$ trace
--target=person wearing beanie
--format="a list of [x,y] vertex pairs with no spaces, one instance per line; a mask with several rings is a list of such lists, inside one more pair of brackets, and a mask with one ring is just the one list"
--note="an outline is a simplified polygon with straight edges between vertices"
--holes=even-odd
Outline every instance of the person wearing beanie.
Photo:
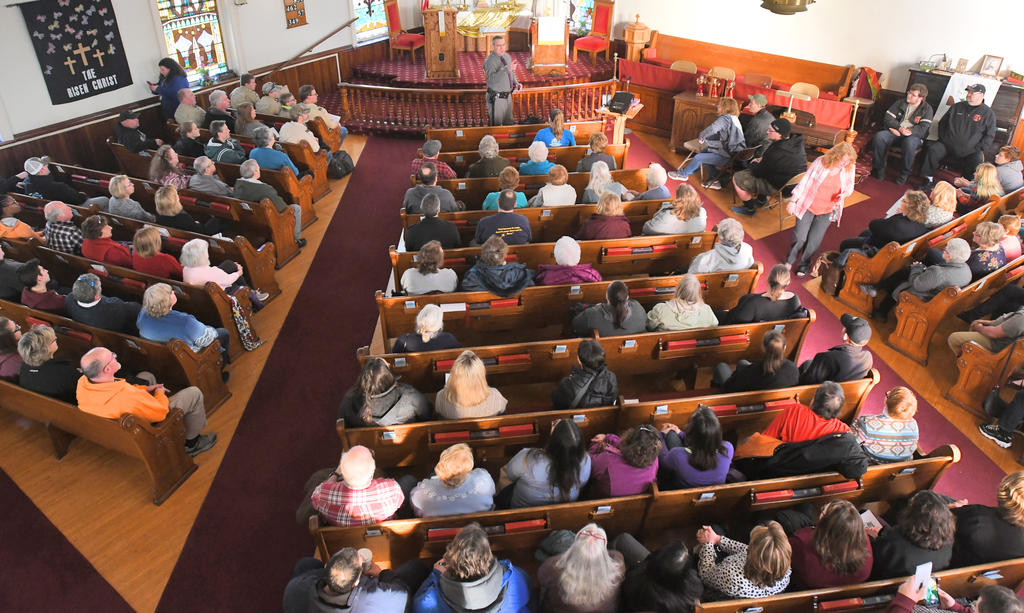
[[574,239],[568,236],[563,236],[555,243],[554,250],[555,264],[543,264],[539,265],[535,281],[537,285],[547,285],[595,282],[603,280],[601,274],[589,263],[580,264],[581,250],[579,243]]
[[803,136],[792,132],[792,124],[783,117],[771,122],[767,129],[768,145],[761,157],[754,159],[747,169],[738,172],[732,177],[736,194],[743,202],[742,206],[732,207],[734,212],[750,216],[766,203],[768,196],[774,193],[795,176],[806,170],[807,162]]

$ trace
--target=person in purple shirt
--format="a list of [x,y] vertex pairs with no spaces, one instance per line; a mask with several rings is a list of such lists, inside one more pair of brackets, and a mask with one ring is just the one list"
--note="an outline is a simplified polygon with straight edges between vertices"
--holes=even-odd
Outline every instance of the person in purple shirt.
[[662,448],[662,440],[657,431],[649,423],[627,430],[621,437],[615,434],[598,434],[591,439],[591,445],[588,451],[591,457],[591,496],[600,498],[636,495],[647,491],[649,484],[656,480],[659,463],[658,455]]
[[723,484],[729,470],[734,451],[733,445],[727,441],[723,441],[720,423],[714,411],[707,407],[699,407],[691,416],[684,433],[674,424],[669,423],[663,424],[661,430],[664,441],[664,445],[659,457],[665,479],[674,488],[696,487]]

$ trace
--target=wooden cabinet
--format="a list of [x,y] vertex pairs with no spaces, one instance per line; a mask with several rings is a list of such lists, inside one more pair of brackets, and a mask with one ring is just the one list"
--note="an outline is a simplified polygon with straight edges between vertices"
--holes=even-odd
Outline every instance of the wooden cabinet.
[[682,151],[685,142],[696,138],[702,130],[713,122],[718,117],[717,108],[718,97],[697,96],[694,92],[683,92],[674,96],[674,103],[670,143],[670,148],[676,151]]
[[422,11],[424,21],[425,45],[426,79],[456,78],[460,75],[457,66],[457,49],[456,10],[452,8],[429,8]]

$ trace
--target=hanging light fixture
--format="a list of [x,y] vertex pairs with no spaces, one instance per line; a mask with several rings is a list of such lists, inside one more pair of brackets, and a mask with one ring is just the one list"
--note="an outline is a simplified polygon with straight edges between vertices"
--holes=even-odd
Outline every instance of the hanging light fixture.
[[806,11],[808,5],[813,4],[815,0],[763,0],[761,7],[779,15],[793,15],[793,14]]

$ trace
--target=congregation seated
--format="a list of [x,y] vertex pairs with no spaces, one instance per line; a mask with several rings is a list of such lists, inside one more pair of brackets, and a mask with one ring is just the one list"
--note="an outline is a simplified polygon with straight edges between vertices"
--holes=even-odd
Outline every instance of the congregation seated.
[[958,187],[957,198],[958,202],[957,213],[965,214],[983,204],[993,197],[999,197],[1004,195],[1004,191],[1000,182],[996,168],[992,163],[983,162],[976,167],[972,182],[960,177],[954,179],[954,186]]
[[1000,148],[994,159],[1000,184],[1004,192],[1008,194],[1024,186],[1024,166],[1021,161],[1019,148],[1011,145],[1006,145]]
[[590,336],[594,330],[602,337],[627,335],[644,332],[646,328],[647,313],[639,302],[629,297],[628,287],[622,281],[613,281],[606,290],[606,301],[587,307],[574,317],[572,323],[573,333],[579,336]]
[[614,433],[594,435],[587,453],[591,456],[591,479],[589,485],[590,497],[601,498],[628,496],[646,493],[652,483],[656,481],[659,469],[659,453],[664,449],[661,437],[651,424],[644,424],[629,429],[620,436]]
[[703,165],[709,166],[708,174],[711,180],[717,176],[719,167],[724,166],[732,156],[745,147],[744,134],[739,119],[740,105],[735,99],[723,97],[718,100],[716,109],[719,114],[715,121],[700,132],[697,139],[702,150],[691,157],[687,163],[668,175],[672,179],[686,181],[690,175],[700,170]]
[[54,330],[50,326],[40,325],[31,328],[23,334],[18,343],[18,352],[23,362],[19,373],[18,382],[22,388],[71,404],[76,404],[76,389],[81,372],[67,359],[54,357],[58,347]]
[[570,410],[614,405],[618,401],[619,389],[617,379],[614,373],[606,367],[604,349],[600,343],[591,339],[581,341],[577,350],[577,365],[573,366],[569,375],[563,378],[551,392],[552,406],[556,410]]
[[[1009,588],[999,585],[986,585],[979,590],[978,598],[971,607],[962,605],[940,587],[936,588],[941,610],[957,613],[1024,613],[1024,602]],[[929,582],[916,586],[917,579],[912,575],[904,583],[900,585],[897,593],[886,609],[886,613],[910,613],[918,608],[915,603],[924,601]]]
[[278,137],[280,142],[297,145],[303,142],[307,143],[314,153],[318,153],[321,148],[320,142],[307,126],[310,110],[309,106],[300,104],[293,107],[288,114],[290,120],[282,125]]
[[149,168],[149,179],[164,186],[170,185],[178,189],[187,189],[189,185],[189,177],[175,150],[169,145],[161,145],[153,156]]
[[513,166],[507,166],[499,172],[498,179],[499,187],[498,191],[488,193],[482,204],[482,210],[496,210],[498,207],[498,198],[502,191],[509,190],[514,192],[515,196],[515,208],[524,208],[528,206],[528,202],[524,193],[520,191],[515,191],[519,185],[520,175],[519,171]]
[[552,108],[549,112],[549,119],[548,126],[539,130],[534,138],[534,142],[541,142],[548,147],[576,146],[576,141],[573,132],[565,127],[565,116],[563,110],[556,108]]
[[624,201],[633,200],[636,195],[619,182],[613,181],[608,164],[602,161],[597,161],[592,164],[590,171],[590,177],[581,199],[581,204],[597,204],[605,192],[610,192]]
[[73,285],[71,293],[66,298],[66,312],[74,320],[93,327],[133,335],[138,333],[136,323],[141,307],[139,303],[127,302],[115,297],[103,296],[101,279],[93,273],[86,273],[79,276]]
[[547,171],[550,181],[539,189],[537,195],[531,199],[530,204],[537,207],[546,206],[570,206],[576,204],[577,194],[574,187],[568,184],[568,171],[562,164],[555,164]]
[[[525,265],[519,262],[507,262],[508,244],[498,236],[494,235],[487,239],[483,244],[475,264],[463,276],[461,287],[463,291],[487,291],[502,297],[517,295],[523,289],[534,285],[534,271],[528,270]],[[507,212],[498,214],[512,214]]]
[[647,190],[635,196],[637,200],[647,200],[668,199],[672,197],[670,191],[666,186],[667,178],[667,174],[663,166],[657,163],[651,163],[648,168],[646,179]]
[[255,78],[252,74],[246,73],[240,76],[239,85],[231,91],[229,98],[232,107],[236,109],[244,103],[253,104],[259,101],[259,96],[256,92],[256,82]]
[[83,257],[118,266],[131,267],[132,257],[130,249],[123,244],[112,239],[112,228],[105,217],[101,215],[92,215],[83,222],[81,228],[83,239],[81,250]]
[[230,106],[230,100],[226,92],[222,90],[215,90],[209,94],[210,107],[206,110],[206,115],[203,121],[202,127],[208,129],[214,134],[220,130],[213,126],[214,122],[219,121],[223,122],[228,128],[229,133],[234,132],[235,126],[235,121],[234,117],[229,110]]
[[0,380],[17,383],[23,362],[18,350],[18,342],[22,336],[21,329],[14,321],[4,317],[0,317]]
[[516,453],[502,469],[502,479],[498,482],[501,489],[495,502],[501,508],[519,508],[569,502],[577,500],[582,489],[591,477],[591,459],[587,451],[586,444],[578,425],[570,419],[562,419],[554,423],[544,448],[525,448]]
[[787,289],[791,279],[790,271],[784,264],[777,264],[769,271],[768,280],[769,287],[767,292],[746,294],[740,298],[736,306],[729,310],[725,320],[726,324],[733,324],[783,320],[795,317],[803,310],[799,296]]
[[389,478],[374,478],[376,465],[371,451],[362,445],[356,445],[342,453],[337,469],[322,483],[315,488],[311,495],[312,506],[328,524],[343,527],[373,525],[390,519],[403,504],[405,497],[397,482]]
[[643,235],[663,235],[697,233],[706,231],[707,212],[703,207],[703,201],[694,188],[687,183],[681,183],[676,187],[675,198],[662,204],[660,209],[644,225],[642,231]]
[[[1003,227],[998,223],[985,221],[978,224],[975,228],[973,236],[973,242],[975,246],[966,262],[972,274],[972,282],[977,280],[1005,266],[1008,261],[1000,244],[1005,234]],[[936,249],[931,249],[924,259],[926,264],[938,263],[941,259],[941,253]]]
[[549,285],[596,282],[602,280],[601,274],[589,263],[580,264],[581,250],[579,243],[571,237],[563,236],[555,242],[553,253],[556,264],[542,264],[538,266],[537,273],[534,280],[537,285]]
[[698,546],[696,551],[699,575],[705,586],[728,598],[762,598],[780,593],[786,589],[791,579],[791,560],[794,553],[779,522],[771,521],[763,526],[756,526],[750,531],[749,545],[718,534],[709,526],[703,526],[697,533]]
[[744,242],[744,229],[740,222],[732,218],[725,218],[718,224],[716,242],[712,249],[701,253],[694,257],[686,271],[695,274],[704,273],[738,271],[750,268],[755,264],[752,247],[749,243]]
[[528,153],[529,161],[521,164],[517,172],[523,175],[542,175],[547,174],[550,169],[555,163],[548,161],[548,146],[543,142],[535,140],[528,148]]
[[23,240],[31,238],[41,242],[45,241],[43,234],[35,230],[29,225],[16,217],[22,210],[21,204],[8,194],[0,194],[0,206],[2,206],[2,213],[0,213],[0,238]]
[[88,206],[95,202],[100,201],[101,198],[87,198],[85,194],[76,190],[69,185],[54,178],[49,167],[50,159],[45,157],[29,157],[24,164],[24,170],[27,174],[24,179],[24,193],[28,195],[35,195],[45,200],[65,202],[74,205],[83,205]]
[[[472,245],[480,245],[484,243],[491,237],[499,237],[507,244],[526,244],[532,241],[532,230],[528,219],[515,211],[523,194],[504,187],[501,192],[497,192],[496,204],[499,213],[480,219],[477,224]],[[516,171],[508,167],[503,173],[509,170]]]
[[875,285],[863,284],[860,289],[868,296],[875,296],[881,291],[887,292],[886,296],[881,300],[872,313],[872,317],[883,321],[887,320],[888,313],[898,302],[900,294],[905,291],[928,301],[947,287],[965,287],[972,282],[972,274],[968,262],[972,254],[970,247],[965,240],[958,238],[948,240],[943,249],[941,262],[926,267],[922,262],[916,262],[895,272]]
[[800,366],[800,385],[811,385],[831,381],[840,382],[857,380],[866,377],[873,365],[872,355],[866,348],[871,336],[871,327],[864,319],[845,313],[839,318],[844,328],[843,343],[817,354],[812,358],[803,362]]
[[135,232],[133,239],[133,243],[131,267],[139,272],[159,277],[177,280],[182,280],[183,269],[180,263],[173,256],[161,252],[162,238],[158,229],[153,226],[147,225]]
[[148,385],[134,385],[115,375],[122,369],[116,354],[103,347],[95,347],[82,356],[80,363],[82,375],[77,382],[76,398],[79,410],[100,417],[116,419],[125,414],[134,415],[149,422],[159,422],[165,419],[171,409],[180,409],[184,412],[185,450],[188,455],[195,456],[212,448],[218,439],[215,433],[201,434],[207,423],[202,390],[196,387],[187,387],[172,394],[148,372],[139,372],[136,377],[145,381]]
[[1004,476],[997,489],[997,507],[975,504],[958,504],[953,508],[956,524],[951,567],[956,568],[1024,556],[1024,472],[1019,471]]
[[[212,266],[209,257],[209,244],[206,240],[197,238],[187,242],[182,247],[180,258],[183,271],[182,277],[185,284],[202,287],[211,282],[215,283],[228,293],[232,293],[237,288],[245,287],[243,277],[244,271],[242,266],[238,263],[230,260],[223,262],[217,266]],[[254,303],[263,303],[269,298],[269,294],[256,288],[249,288],[249,294]]]
[[623,203],[619,196],[612,192],[605,190],[597,201],[596,212],[587,219],[580,227],[575,234],[575,238],[581,240],[594,240],[628,238],[632,235],[628,219],[624,214],[624,208]]
[[180,339],[193,351],[197,352],[214,342],[219,341],[222,355],[227,355],[229,336],[227,330],[206,325],[190,314],[172,309],[177,301],[177,295],[169,285],[164,283],[156,283],[148,287],[143,294],[142,308],[138,316],[136,323],[141,337],[155,342],[166,343],[173,339]]
[[356,382],[345,394],[338,409],[338,419],[344,421],[346,427],[387,426],[425,420],[430,416],[430,403],[424,395],[408,384],[399,382],[391,372],[386,362],[378,357],[366,361]]
[[1022,255],[1022,246],[1020,233],[1022,221],[1018,215],[1012,214],[1000,216],[997,221],[1004,231],[1004,236],[1000,243],[1007,261],[1010,262],[1018,258]]
[[740,359],[735,372],[726,362],[716,365],[712,384],[724,393],[729,393],[786,388],[798,385],[800,373],[795,363],[785,357],[787,348],[785,336],[780,331],[772,330],[765,334],[762,340],[763,356],[761,362],[752,362]]
[[996,353],[1000,352],[1009,346],[1024,334],[1024,305],[1018,304],[1014,305],[1014,309],[994,319],[980,319],[971,321],[968,331],[953,332],[948,338],[947,342],[955,357],[959,356],[963,345],[969,342],[976,343],[991,353]]
[[234,197],[239,199],[258,202],[265,198],[271,201],[278,213],[282,213],[290,209],[294,217],[293,230],[293,236],[298,246],[303,248],[307,243],[306,239],[301,237],[302,223],[302,210],[298,204],[289,204],[283,199],[274,187],[260,180],[261,174],[261,168],[258,162],[254,159],[242,162],[239,169],[239,177],[234,186]]
[[199,126],[201,122],[186,121],[178,125],[179,138],[172,147],[178,154],[183,156],[197,158],[205,154],[205,144],[199,141],[201,133]]
[[392,353],[398,353],[432,351],[458,348],[462,346],[455,336],[448,332],[443,332],[443,312],[439,306],[434,304],[426,304],[417,315],[415,332],[402,334],[396,340],[392,349]]
[[861,414],[851,425],[851,429],[870,461],[874,463],[886,463],[911,460],[918,446],[919,438],[918,424],[914,418],[917,411],[917,398],[910,389],[902,386],[892,388],[886,395],[882,414]]
[[432,194],[436,195],[440,200],[440,212],[454,212],[462,209],[456,201],[450,191],[437,185],[437,170],[433,163],[429,162],[421,166],[416,175],[418,184],[408,189],[404,195],[402,205],[406,213],[415,214],[421,213],[421,204],[425,196]]
[[44,229],[44,241],[49,248],[74,255],[80,255],[82,244],[84,239],[80,229],[72,220],[74,216],[73,210],[66,204],[60,201],[52,201],[45,205],[43,211],[46,222]]
[[255,134],[258,129],[266,126],[256,119],[256,112],[252,103],[246,102],[237,105],[232,105],[236,113],[235,129],[231,132],[249,138],[255,138]]
[[871,256],[890,242],[902,244],[919,237],[928,232],[927,217],[931,204],[925,192],[914,190],[903,195],[900,213],[890,217],[871,220],[866,230],[862,231],[859,236],[843,240],[840,244],[840,250],[857,249]]
[[19,301],[24,286],[18,273],[21,263],[6,257],[1,244],[0,247],[0,299]]
[[209,127],[211,137],[204,148],[205,155],[215,162],[221,162],[235,164],[241,164],[247,157],[245,150],[236,139],[231,138],[230,135],[234,130],[232,125],[222,120],[218,120],[211,123]]
[[41,265],[37,259],[32,259],[19,266],[17,273],[23,287],[20,298],[20,303],[29,308],[60,314],[65,314],[65,297],[52,288],[49,271]]
[[119,120],[114,129],[114,141],[135,153],[139,153],[148,149],[154,149],[164,144],[162,140],[150,138],[139,129],[139,113],[131,109],[123,109],[119,115]]
[[479,143],[478,148],[480,159],[469,166],[467,178],[477,178],[494,177],[498,176],[503,169],[509,165],[509,161],[505,158],[499,155],[499,146],[495,138],[492,135],[488,134],[482,137]]
[[933,572],[950,568],[956,526],[953,514],[947,501],[941,496],[930,490],[921,490],[912,495],[900,514],[896,525],[868,528],[873,556],[870,579],[874,580],[913,575],[918,565],[931,562]]
[[306,172],[300,172],[286,153],[274,148],[276,140],[275,136],[271,129],[261,124],[255,128],[253,136],[255,147],[249,151],[249,158],[257,162],[261,169],[275,170],[290,169],[299,179],[312,173]]
[[215,163],[209,158],[204,155],[197,156],[193,163],[194,174],[189,177],[188,188],[193,191],[197,191],[222,196],[232,196],[233,189],[229,186],[217,176],[217,169]]
[[383,570],[372,562],[372,555],[369,549],[356,550],[346,546],[334,554],[326,563],[312,557],[303,558],[297,562],[284,592],[282,609],[284,613],[308,613],[316,611],[347,611],[351,613],[404,613],[411,595],[427,574],[426,566],[418,560],[411,560],[395,569]]
[[423,217],[419,222],[408,227],[405,232],[405,251],[418,251],[427,243],[433,241],[439,242],[443,248],[453,249],[461,247],[461,239],[458,228],[453,222],[438,217],[440,210],[440,200],[436,194],[428,194],[422,199],[421,210]]
[[202,224],[197,221],[182,207],[177,189],[172,184],[157,189],[154,195],[154,200],[156,211],[156,221],[159,225],[195,233],[207,235],[214,235],[221,231],[221,223],[218,218],[212,217]]
[[[309,106],[309,116],[310,120],[320,118],[330,130],[338,130],[340,137],[339,144],[344,141],[348,134],[347,128],[339,123],[339,117],[330,113],[323,107],[318,105],[318,93],[314,86],[306,84],[300,87],[298,95],[296,99],[300,103]],[[282,110],[286,104],[282,101]],[[283,101],[285,97],[283,93],[281,97]]]
[[448,163],[443,161],[437,160],[442,147],[441,141],[435,139],[431,139],[424,142],[421,148],[421,156],[413,159],[411,165],[411,174],[416,175],[422,165],[428,162],[434,164],[438,177],[445,180],[456,179],[457,175]]
[[743,201],[743,205],[731,209],[735,212],[747,215],[752,215],[767,202],[767,198],[783,187],[791,179],[807,169],[807,157],[802,134],[793,133],[791,124],[786,118],[778,118],[770,122],[767,131],[767,146],[759,157],[753,160],[748,167],[734,174],[733,184],[737,198]]
[[873,553],[870,540],[867,535],[864,523],[857,508],[849,501],[840,499],[827,503],[822,509],[813,525],[800,528],[790,535],[789,540],[792,550],[792,585],[798,589],[836,587],[865,582],[871,573],[873,562]]
[[488,386],[486,378],[486,368],[481,359],[471,350],[465,350],[457,357],[452,366],[444,387],[435,396],[434,408],[437,415],[444,419],[458,419],[491,417],[505,412],[508,402],[498,389]]
[[473,522],[461,528],[447,547],[443,556],[436,564],[413,598],[412,613],[468,613],[473,610],[486,611],[490,613],[530,613],[532,602],[530,581],[527,574],[508,560],[498,560],[494,558],[486,533],[477,522]]
[[425,294],[435,292],[454,292],[459,282],[456,272],[449,268],[444,268],[444,252],[438,240],[430,240],[420,248],[417,254],[417,267],[408,269],[404,271],[400,281],[401,288],[406,294],[413,295]]
[[605,153],[608,144],[608,137],[602,132],[594,132],[589,139],[589,145],[587,153],[577,164],[576,172],[590,172],[594,163],[601,161],[605,162],[610,170],[617,170],[617,164],[615,158],[609,154]]
[[659,454],[659,482],[669,489],[680,489],[725,484],[734,452],[734,447],[730,441],[724,441],[720,423],[714,411],[705,406],[700,406],[690,416],[684,430],[672,423],[663,423],[661,429],[662,447]]
[[458,443],[443,450],[435,467],[433,475],[419,482],[411,491],[409,495],[410,505],[416,517],[431,517],[474,513],[493,510],[494,506],[495,484],[489,472],[483,468],[474,468],[474,458],[472,449],[466,443]]
[[[206,111],[196,105],[197,100],[194,93],[190,88],[184,87],[177,92],[178,105],[174,112],[173,118],[175,123],[183,127],[188,121],[196,126],[203,125],[206,115]],[[189,131],[185,130],[183,134]]]
[[686,545],[681,540],[671,540],[651,553],[629,533],[622,533],[612,541],[610,548],[622,553],[627,566],[627,571],[622,584],[622,610],[628,613],[667,613],[692,612],[703,593],[703,585],[695,567],[695,562]]
[[147,222],[154,222],[157,217],[144,209],[141,204],[131,198],[135,190],[134,182],[126,175],[116,175],[110,179],[109,190],[111,195],[108,202],[107,211],[111,214]]
[[769,424],[762,434],[786,443],[793,443],[814,440],[829,434],[850,432],[849,426],[837,418],[843,406],[845,396],[841,386],[837,383],[825,380],[816,390],[809,407],[799,403],[789,406]]
[[684,330],[717,326],[719,322],[712,308],[704,302],[700,280],[692,274],[685,274],[679,279],[672,299],[655,304],[647,315],[646,330],[651,331],[661,331]]
[[537,578],[541,596],[539,610],[546,613],[566,612],[571,613],[601,613],[618,611],[619,589],[626,570],[621,552],[608,549],[608,539],[605,530],[593,523],[588,523],[575,534],[567,550],[560,554],[547,558],[537,570]]

